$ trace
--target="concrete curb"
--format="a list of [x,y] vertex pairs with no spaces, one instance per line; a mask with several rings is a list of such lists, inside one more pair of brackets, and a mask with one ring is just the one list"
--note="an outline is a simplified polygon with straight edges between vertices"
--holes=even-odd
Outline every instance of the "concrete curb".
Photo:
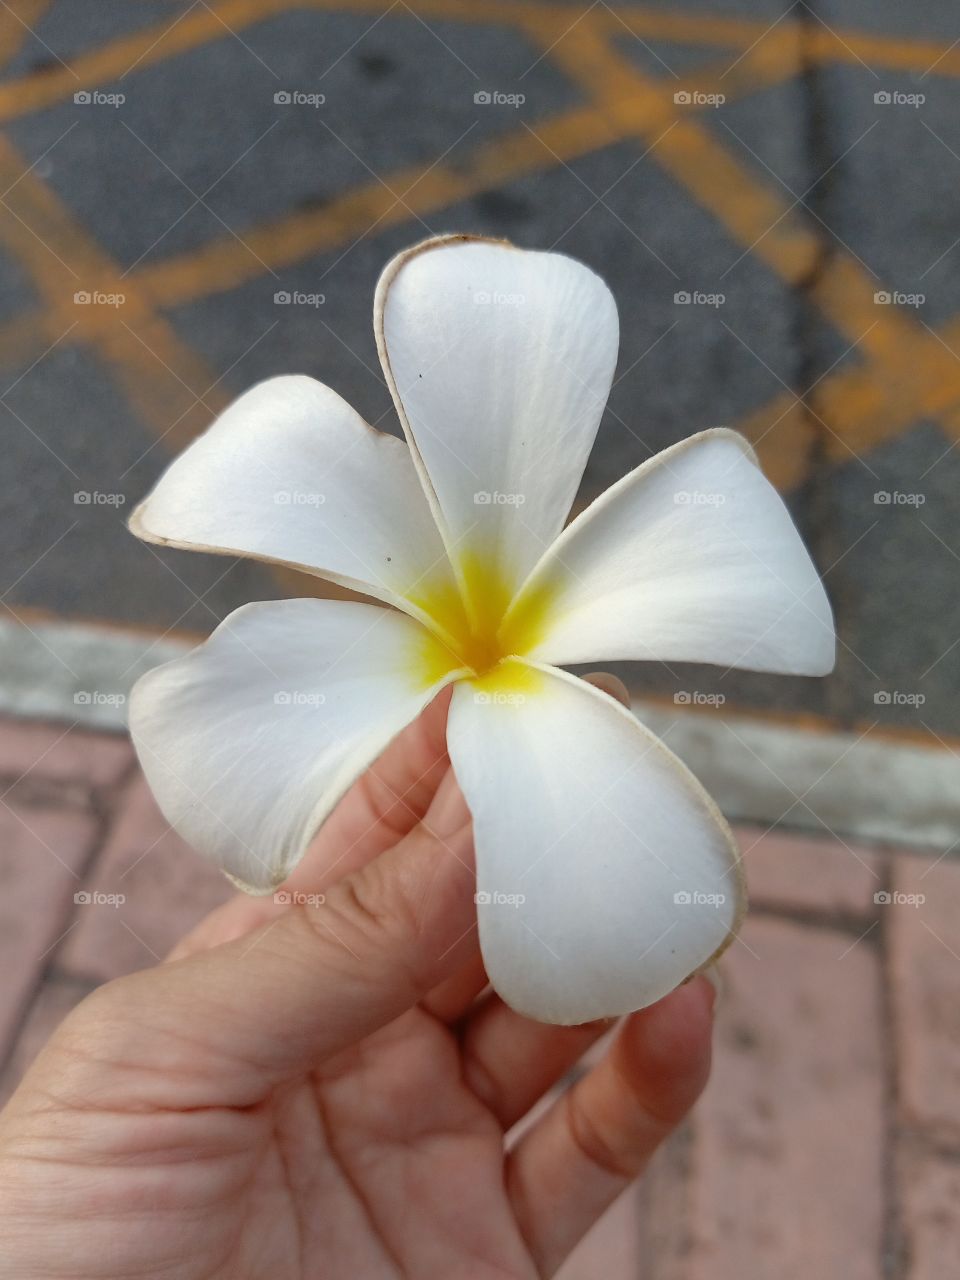
[[867,738],[854,734],[772,724],[745,716],[723,716],[693,711],[674,714],[664,708],[634,703],[636,716],[661,737],[695,773],[731,820],[791,827],[840,838],[948,850],[960,841],[960,757],[948,750]]
[[0,619],[0,712],[30,718],[76,723],[94,729],[126,732],[126,702],[133,684],[145,671],[188,652],[190,645],[178,640],[71,622],[17,622]]
[[[960,842],[960,758],[949,750],[864,738],[847,733],[775,725],[747,716],[673,710],[638,700],[633,711],[691,768],[731,820],[798,828],[848,839],[950,850]],[[116,732],[126,730],[126,701],[133,683],[144,671],[189,651],[189,642],[84,624],[53,621],[26,623],[0,620],[0,712]]]

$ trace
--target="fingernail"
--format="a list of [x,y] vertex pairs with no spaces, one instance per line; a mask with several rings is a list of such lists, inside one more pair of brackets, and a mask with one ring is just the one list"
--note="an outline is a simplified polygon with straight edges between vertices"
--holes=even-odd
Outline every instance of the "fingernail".
[[585,681],[592,684],[618,701],[626,707],[630,707],[631,700],[629,692],[624,682],[610,672],[596,671],[588,674],[584,677]]

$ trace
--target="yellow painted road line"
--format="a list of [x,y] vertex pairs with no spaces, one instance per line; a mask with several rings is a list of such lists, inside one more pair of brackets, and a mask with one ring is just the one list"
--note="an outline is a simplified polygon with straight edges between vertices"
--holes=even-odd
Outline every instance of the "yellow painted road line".
[[[172,327],[153,310],[145,294],[84,231],[45,184],[32,173],[7,139],[0,133],[0,191],[10,188],[0,209],[0,242],[14,254],[46,304],[41,327],[48,346],[74,325],[69,337],[92,350],[121,388],[136,414],[162,442],[165,457],[181,450],[204,429],[230,399],[216,375],[176,334]],[[282,570],[276,575],[287,591],[298,596],[326,595],[329,588],[317,578]],[[78,289],[125,295],[122,306],[77,305],[73,297]]]
[[[650,156],[722,223],[733,239],[794,287],[805,287],[807,296],[849,342],[858,344],[858,356],[871,366],[863,377],[826,380],[816,399],[841,423],[856,424],[856,429],[827,445],[835,456],[858,454],[887,436],[887,422],[903,420],[896,399],[918,395],[950,404],[958,397],[960,365],[935,337],[899,308],[875,304],[876,281],[841,249],[823,260],[820,235],[795,217],[791,199],[754,177],[699,120],[677,119],[677,109],[662,86],[642,75],[606,41],[602,34],[584,22],[573,40],[552,44],[550,56],[592,93],[595,101],[646,143],[661,139]],[[793,412],[788,421],[800,439],[804,435]],[[833,418],[817,409],[817,414],[832,431]],[[849,410],[841,398],[847,394],[856,396]],[[540,32],[544,44],[550,44],[550,32]],[[875,416],[864,412],[865,405],[877,411]]]
[[[865,453],[904,429],[926,418],[938,420],[947,437],[954,440],[960,439],[960,423],[956,417],[960,399],[960,321],[953,320],[939,334],[927,333],[904,346],[888,363],[875,362],[825,380],[818,389],[818,403],[824,415],[837,423],[843,440],[858,454]],[[835,442],[827,440],[827,454],[834,460],[840,460],[840,450]]]
[[[605,113],[589,106],[557,115],[537,126],[540,140],[524,127],[485,143],[454,165],[409,165],[339,194],[322,208],[285,214],[243,232],[243,243],[231,233],[210,240],[197,249],[139,266],[124,276],[124,284],[135,288],[155,306],[173,307],[231,289],[264,273],[265,269],[282,270],[322,252],[345,248],[367,235],[415,218],[428,216],[465,199],[518,178],[556,167],[558,155],[568,161],[618,140],[617,129]],[[59,308],[52,314],[36,309],[0,327],[0,366],[14,366],[39,353],[64,329]]]
[[[166,21],[120,37],[73,60],[71,72],[57,68],[0,86],[0,123],[23,116],[71,97],[78,87],[102,87],[137,71],[208,44],[230,38],[230,32],[238,34],[257,24],[287,12],[311,10],[379,16],[391,9],[391,0],[217,0],[197,6],[178,22]],[[413,12],[426,19],[447,18],[474,23],[512,23],[518,7],[507,0],[430,0],[409,5],[403,0],[398,0],[391,13],[399,20],[414,21]],[[542,6],[546,12],[566,13],[568,23],[571,13],[560,6]],[[323,50],[318,48],[317,76],[324,70]]]
[[[0,325],[0,368],[5,369],[19,368],[30,363],[58,338],[63,331],[56,332],[56,316],[48,309],[39,306]],[[0,221],[5,216],[0,205]]]
[[7,67],[26,42],[32,30],[50,7],[52,0],[21,0],[17,12],[7,4],[0,8],[0,67]]
[[524,128],[480,145],[461,163],[407,166],[335,197],[322,208],[283,215],[242,233],[255,257],[232,237],[223,236],[206,243],[197,250],[136,268],[131,275],[159,306],[174,306],[226,290],[262,274],[261,262],[278,271],[323,252],[347,246],[373,230],[378,233],[391,226],[434,214],[474,195],[528,175],[556,167],[558,154],[569,160],[618,140],[617,126],[605,114],[587,106],[556,116],[537,127],[539,137]]
[[[611,49],[592,19],[578,27],[576,48],[580,56],[580,77],[595,94],[599,85],[603,110],[580,109],[521,133],[483,145],[465,170],[438,167],[425,176],[416,166],[388,176],[388,186],[407,194],[398,202],[380,182],[347,193],[329,208],[275,220],[252,233],[255,251],[271,265],[282,266],[345,242],[360,224],[390,225],[449,205],[476,192],[601,147],[627,132],[644,134],[675,118],[672,94],[677,84],[715,85],[723,77],[719,67],[664,86],[647,81]],[[173,305],[260,274],[261,266],[231,237],[169,262],[144,267],[116,287],[141,304],[125,314],[147,326],[142,341],[116,322],[118,316],[93,310],[82,315],[78,338],[94,342],[122,373],[121,382],[143,401],[145,363],[168,371],[167,386],[178,379],[200,391],[212,382],[209,369],[197,377],[196,359],[168,330],[162,337],[163,353],[149,335],[160,322],[149,304]],[[917,345],[916,328],[892,312],[878,318],[870,290],[843,259],[817,286],[826,313],[847,310],[847,333],[870,328],[868,353],[902,371],[919,368],[936,380],[938,400],[954,404],[957,369],[929,335]],[[729,198],[721,212],[743,240],[759,233],[769,260],[794,284],[808,270],[818,251],[817,238],[792,226],[763,235],[764,220],[781,218],[785,203],[751,182],[745,209]],[[859,440],[904,417],[890,401],[890,380],[847,371],[824,382],[817,399]],[[671,168],[700,181],[694,192],[715,213],[718,193],[745,193],[742,171],[696,122],[687,119],[670,132],[682,134]],[[786,396],[775,399],[773,418],[781,418],[767,443],[768,411],[762,408],[745,424],[786,488],[800,477],[796,459],[806,451],[812,425],[800,406]],[[33,345],[42,350],[78,317],[75,309],[64,307],[61,272],[58,289],[41,288],[50,309],[0,329],[0,355],[22,357]],[[758,82],[773,83],[792,73],[796,59],[796,35],[782,32],[758,43],[727,77],[728,88],[744,92]],[[569,25],[569,10],[533,5],[515,16],[553,44],[559,22]],[[246,0],[233,6],[233,17],[250,20],[291,7],[280,0]],[[177,448],[211,417],[209,409],[189,413],[170,441]],[[102,254],[87,263],[99,281],[115,282],[118,274]],[[148,420],[158,425],[157,405],[167,398],[150,391]],[[905,370],[897,356],[906,346],[920,358]],[[460,6],[443,1],[426,8],[454,15]],[[187,47],[191,35],[173,28],[167,38]],[[785,451],[775,447],[789,430],[795,447]],[[551,51],[563,63],[563,39]],[[163,430],[177,416],[160,413]],[[14,225],[12,242],[25,246]],[[74,261],[76,244],[63,252]],[[79,231],[71,226],[66,241]]]
[[828,28],[811,16],[805,21],[799,22],[785,17],[772,22],[714,16],[708,13],[679,13],[628,6],[613,6],[596,13],[596,22],[612,33],[625,29],[644,39],[655,39],[682,44],[726,46],[732,50],[731,62],[738,51],[784,42],[791,45],[802,38],[818,62],[849,64],[924,74],[934,67],[937,75],[960,76],[960,46],[912,37],[890,36],[843,28]]
[[[211,240],[199,249],[138,267],[130,275],[158,306],[174,306],[232,288],[262,273],[263,266],[254,259],[251,250],[272,269],[283,269],[318,253],[346,246],[371,227],[376,231],[418,215],[426,216],[456,202],[531,173],[543,171],[619,140],[621,129],[607,112],[590,107],[572,110],[535,125],[534,135],[526,128],[484,143],[474,156],[455,168],[436,166],[424,180],[422,167],[409,166],[346,192],[321,209],[284,215],[243,234],[247,249],[232,234]],[[34,312],[0,328],[0,365],[15,365],[41,350],[61,332],[60,319]],[[744,60],[722,88],[729,98],[781,80],[792,70],[779,53],[776,59],[759,52]],[[693,87],[710,92],[717,82],[719,68],[675,81],[675,91]],[[400,203],[391,194],[391,190],[405,196]]]
[[[884,377],[867,370],[843,371],[826,379],[818,392],[817,411],[859,453],[909,425],[921,412],[934,412],[933,400],[950,404],[960,396],[957,378],[960,368],[931,334],[918,346],[913,333],[910,342],[894,343],[884,362]],[[344,243],[359,225],[370,225],[389,210],[389,223],[410,217],[379,183],[345,195],[325,210],[278,220],[270,236],[257,243],[257,252],[277,266]],[[170,306],[237,284],[238,272],[260,270],[254,259],[231,236],[184,258],[142,269],[130,278],[151,302]],[[764,466],[779,487],[788,489],[801,481],[813,435],[813,418],[801,404],[785,393],[750,415],[739,427],[754,440]],[[486,153],[456,175],[453,189],[445,180],[429,192],[441,204],[498,184],[510,167],[498,163],[497,149],[505,143],[504,157],[512,157],[513,173],[530,170],[532,160],[545,168],[556,162],[526,129],[522,134],[484,146]],[[59,307],[24,316],[0,328],[0,361],[14,368],[40,353],[64,332],[75,316]],[[605,114],[592,109],[579,109],[537,127],[542,141],[566,160],[616,139],[617,132]],[[181,447],[213,416],[202,409],[195,412],[170,439],[171,450]],[[388,175],[389,186],[400,192],[420,175],[418,169]],[[423,191],[408,198],[422,214],[432,211]],[[851,455],[834,440],[830,451],[841,461]],[[117,321],[114,312],[89,317],[108,325]],[[925,408],[909,412],[919,395]],[[100,264],[99,278],[107,278],[111,272]],[[178,415],[172,414],[161,426],[161,431]]]
[[[378,231],[418,216],[425,217],[462,200],[529,174],[544,171],[620,140],[624,133],[622,123],[607,111],[592,107],[579,107],[536,124],[487,141],[458,165],[408,166],[340,194],[321,209],[285,214],[244,232],[245,247],[233,236],[221,236],[192,251],[145,264],[130,273],[160,306],[175,306],[233,288],[261,274],[264,264],[274,271],[291,266],[316,254],[349,245],[370,229]],[[792,69],[779,53],[775,59],[768,52],[747,58],[722,88],[729,99],[786,78]],[[669,91],[714,84],[706,70],[697,77],[675,81]],[[0,329],[0,360],[4,359],[3,333]],[[392,192],[404,195],[399,202]]]
[[[162,22],[118,38],[73,60],[72,71],[55,68],[0,85],[0,122],[15,119],[71,98],[78,87],[103,87],[135,71],[241,32],[284,12],[299,10],[380,15],[390,8],[389,0],[223,0],[198,6],[179,21]],[[819,60],[924,74],[934,65],[937,76],[960,76],[960,48],[943,43],[844,30],[832,32],[813,21],[801,24],[787,20],[779,24],[662,11],[626,6],[609,11],[600,8],[590,17],[611,33],[629,31],[643,38],[731,48],[733,55],[756,46],[795,41],[801,26],[814,56]],[[569,6],[558,4],[520,4],[502,0],[399,0],[393,11],[398,19],[415,14],[427,22],[432,19],[523,27],[530,21],[553,24],[558,31],[573,20]]]
[[[156,315],[137,283],[121,276],[119,269],[88,234],[4,136],[0,135],[0,191],[7,191],[0,204],[0,240],[28,274],[46,306],[40,338],[46,346],[73,326],[70,339],[92,348],[108,365],[135,410],[158,434],[165,435],[171,451],[181,448],[222,405],[224,396],[217,389],[207,392],[217,378],[200,358],[185,346],[165,320]],[[122,295],[125,299],[120,306],[76,304],[75,294],[83,292]]]
[[[827,376],[817,385],[810,398],[818,416],[827,422],[834,434],[824,436],[825,453],[830,462],[841,464],[863,455],[925,419],[937,420],[949,442],[960,442],[960,321],[953,321],[937,334],[929,334],[907,345],[890,362],[852,363]],[[805,478],[801,462],[817,429],[816,420],[796,397],[784,391],[734,425],[754,442],[765,471],[781,490],[791,488]]]
[[[734,241],[773,270],[786,283],[795,287],[816,276],[822,254],[820,233],[795,216],[796,201],[771,182],[756,177],[707,126],[674,104],[671,85],[647,78],[610,44],[602,33],[583,22],[575,40],[562,40],[552,46],[549,56],[590,93],[597,105],[608,111],[620,127],[648,143],[661,138],[650,157],[722,224]],[[914,327],[895,307],[878,309],[873,300],[877,283],[853,262],[838,254],[816,289],[816,300],[834,326],[851,342],[863,340],[865,351],[884,359],[911,335]],[[546,43],[550,33],[541,33]]]

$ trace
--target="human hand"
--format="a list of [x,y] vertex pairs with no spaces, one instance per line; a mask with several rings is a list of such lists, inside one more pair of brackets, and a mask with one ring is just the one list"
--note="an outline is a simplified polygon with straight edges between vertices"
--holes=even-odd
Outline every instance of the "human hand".
[[[505,1135],[611,1025],[547,1026],[523,1018],[488,991],[477,944],[470,818],[445,756],[446,696],[441,696],[344,798],[288,884],[291,905],[240,896],[209,916],[161,966],[107,983],[79,1005],[55,1033],[0,1117],[0,1277],[6,1280],[356,1280],[549,1276],[690,1108],[709,1075],[713,989],[702,976],[624,1021],[606,1054],[506,1148]],[[593,677],[612,693],[610,677]]]

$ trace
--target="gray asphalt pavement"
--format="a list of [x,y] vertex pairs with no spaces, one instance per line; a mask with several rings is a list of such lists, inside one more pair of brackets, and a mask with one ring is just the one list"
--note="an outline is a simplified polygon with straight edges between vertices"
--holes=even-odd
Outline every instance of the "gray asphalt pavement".
[[[747,429],[784,492],[829,586],[843,641],[836,673],[824,682],[689,669],[631,668],[630,681],[644,691],[723,693],[731,706],[823,714],[846,726],[879,723],[940,737],[957,732],[960,623],[957,436],[960,429],[960,96],[956,12],[933,0],[907,8],[888,2],[649,4],[637,9],[577,4],[208,4],[65,0],[23,6],[1,31],[0,126],[7,152],[0,219],[0,421],[4,444],[0,512],[6,606],[157,628],[205,632],[237,604],[290,593],[265,567],[145,549],[124,531],[123,515],[158,475],[183,431],[168,430],[200,394],[211,410],[261,378],[291,371],[328,381],[369,420],[396,430],[369,323],[376,274],[393,252],[435,231],[472,230],[571,253],[602,272],[618,297],[622,329],[620,372],[580,494],[584,502],[654,451],[708,425]],[[74,305],[76,291],[125,287],[141,308]],[[323,293],[321,306],[276,306],[275,292]],[[123,495],[124,506],[75,504],[77,490]],[[475,102],[479,89],[524,96],[519,107]],[[677,304],[681,291],[724,295],[720,306]],[[323,105],[276,102],[277,93],[324,95]],[[684,93],[726,97],[718,106],[673,100]],[[194,404],[187,425],[211,415]]]

